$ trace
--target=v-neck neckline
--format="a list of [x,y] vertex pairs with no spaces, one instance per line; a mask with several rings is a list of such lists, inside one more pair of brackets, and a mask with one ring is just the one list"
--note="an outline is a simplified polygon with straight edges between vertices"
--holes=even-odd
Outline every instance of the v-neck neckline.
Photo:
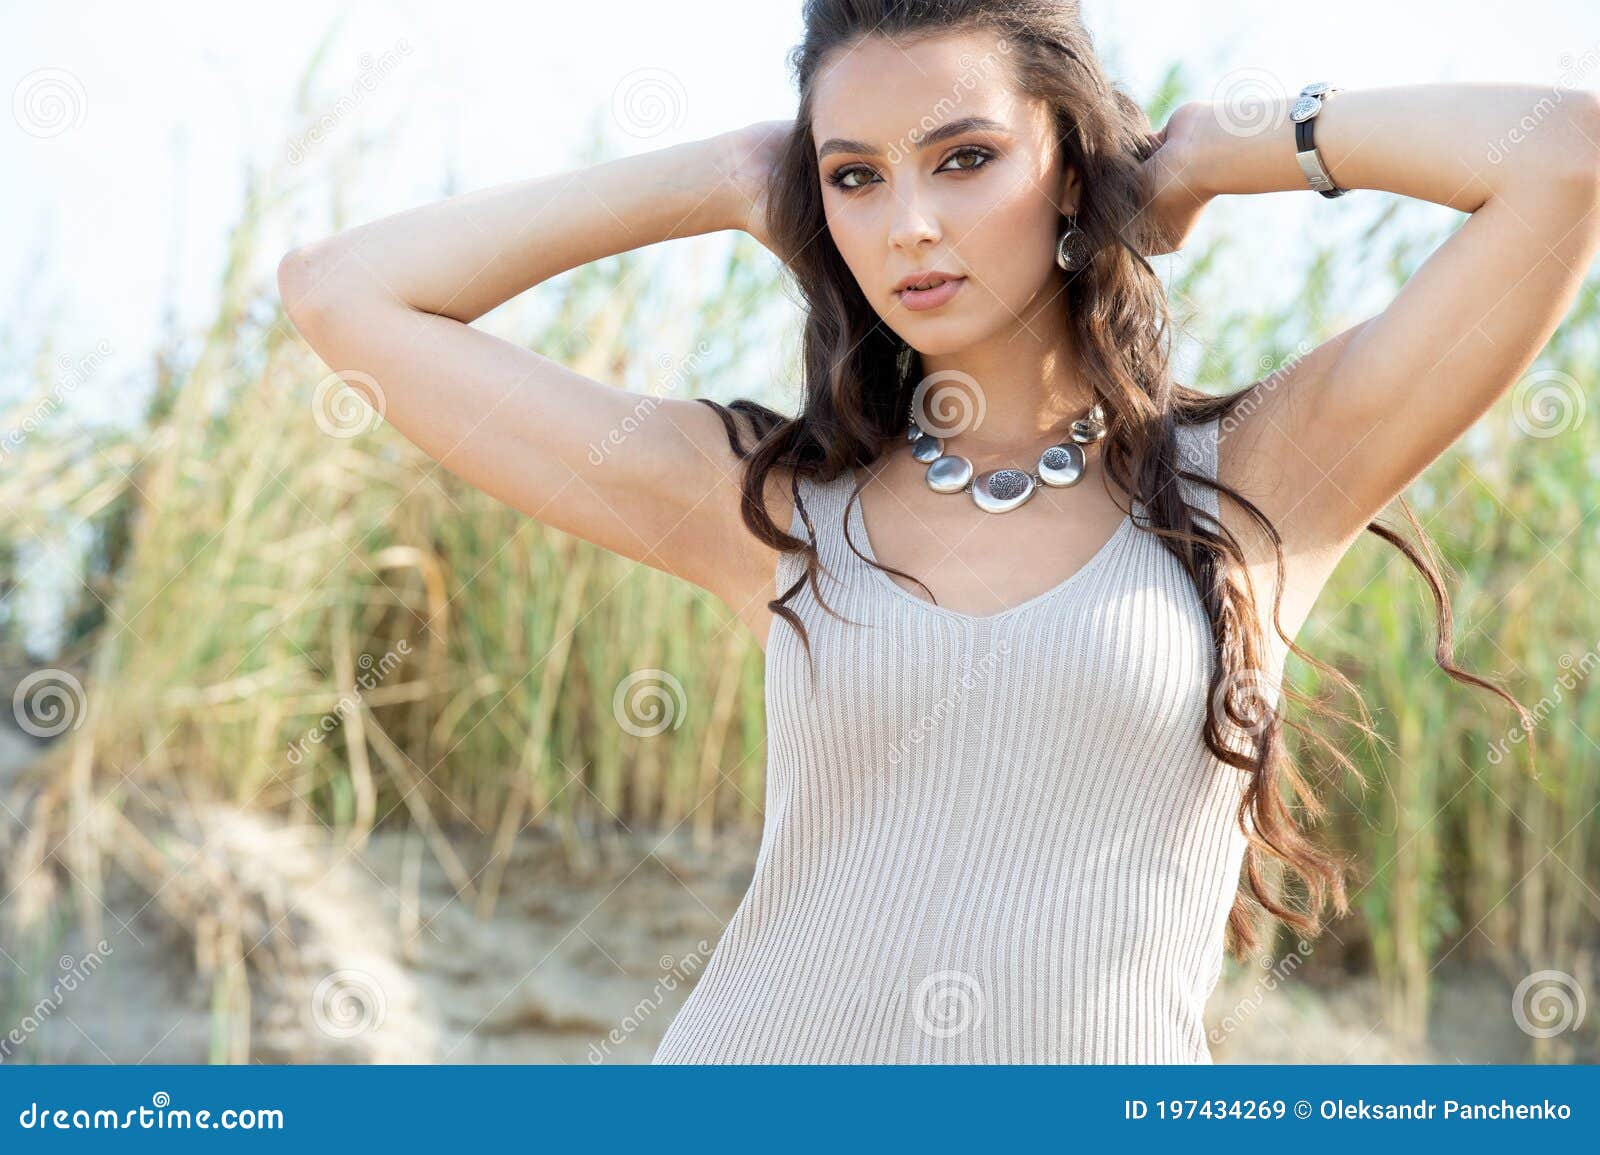
[[872,564],[864,565],[873,578],[893,594],[916,605],[928,613],[972,625],[987,625],[996,623],[1049,601],[1078,584],[1086,576],[1106,563],[1129,533],[1137,528],[1130,513],[1125,513],[1110,536],[1083,565],[1053,586],[1014,605],[991,614],[971,614],[934,603],[902,587],[886,572],[878,567],[883,564],[877,557],[865,521],[859,494],[851,501],[851,488],[860,484],[853,471],[846,471],[841,477],[844,483],[842,494],[854,540],[858,541],[862,553]]

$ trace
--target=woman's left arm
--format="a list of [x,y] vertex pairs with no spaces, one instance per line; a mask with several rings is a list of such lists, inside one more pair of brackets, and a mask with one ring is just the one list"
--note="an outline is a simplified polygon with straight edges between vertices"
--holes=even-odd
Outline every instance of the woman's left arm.
[[[1259,403],[1247,405],[1241,426],[1226,435],[1218,472],[1261,506],[1283,534],[1286,552],[1337,558],[1383,508],[1494,404],[1533,361],[1571,305],[1600,243],[1600,99],[1595,92],[1498,83],[1465,83],[1343,90],[1326,99],[1315,125],[1315,144],[1338,187],[1398,193],[1456,208],[1471,215],[1412,275],[1386,309],[1340,333],[1259,385]],[[1253,135],[1230,134],[1217,116],[1202,118],[1183,154],[1180,175],[1204,196],[1309,189],[1294,156],[1294,126],[1284,115],[1273,130]],[[1350,201],[1331,200],[1320,209],[1331,214]]]

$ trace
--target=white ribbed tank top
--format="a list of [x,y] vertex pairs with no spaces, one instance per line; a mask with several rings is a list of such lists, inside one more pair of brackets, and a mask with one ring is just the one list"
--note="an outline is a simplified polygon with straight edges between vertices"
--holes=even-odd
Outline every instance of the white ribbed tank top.
[[[1197,592],[1175,557],[1128,518],[1084,567],[1047,592],[993,616],[975,616],[933,605],[854,556],[841,533],[854,478],[848,471],[826,486],[802,480],[800,490],[818,535],[824,598],[854,626],[824,613],[807,585],[789,602],[808,627],[818,675],[814,694],[798,634],[776,618],[766,654],[767,767],[764,832],[751,881],[697,984],[655,1051],[654,1063],[1210,1063],[1202,1013],[1223,965],[1224,934],[1246,843],[1235,817],[1244,777],[1208,752],[1201,735],[1211,658],[1209,627]],[[1217,421],[1177,430],[1186,466],[1215,478]],[[781,555],[774,583],[780,594],[804,572],[799,554]],[[1181,479],[1188,502],[1217,517],[1216,493]],[[871,558],[858,501],[849,506],[851,541]],[[797,510],[790,533],[806,536]]]

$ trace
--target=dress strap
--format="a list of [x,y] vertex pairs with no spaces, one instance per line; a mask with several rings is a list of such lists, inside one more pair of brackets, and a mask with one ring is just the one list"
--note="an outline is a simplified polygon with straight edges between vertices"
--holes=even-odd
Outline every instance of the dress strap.
[[[1220,417],[1201,424],[1176,426],[1177,467],[1214,481],[1217,475],[1218,445]],[[1215,490],[1180,476],[1178,481],[1181,494],[1186,502],[1207,514],[1214,520],[1219,518],[1220,504]],[[1143,515],[1144,503],[1136,500],[1133,504],[1135,514]]]

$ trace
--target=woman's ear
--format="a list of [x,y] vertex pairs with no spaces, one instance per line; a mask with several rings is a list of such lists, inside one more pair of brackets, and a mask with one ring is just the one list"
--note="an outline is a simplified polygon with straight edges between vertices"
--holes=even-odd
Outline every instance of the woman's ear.
[[1058,210],[1064,215],[1074,215],[1081,205],[1081,181],[1075,166],[1065,165],[1057,200]]

